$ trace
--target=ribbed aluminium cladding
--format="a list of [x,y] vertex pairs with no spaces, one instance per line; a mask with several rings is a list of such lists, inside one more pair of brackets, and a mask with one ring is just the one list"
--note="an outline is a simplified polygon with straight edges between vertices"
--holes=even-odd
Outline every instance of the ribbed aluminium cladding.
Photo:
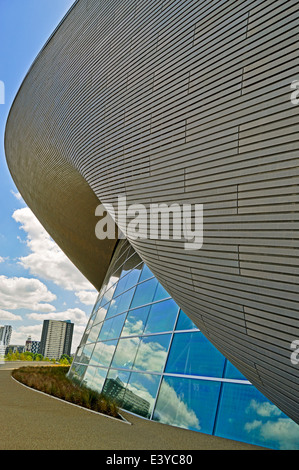
[[[135,249],[178,304],[219,350],[264,394],[295,421],[299,422],[299,366],[291,362],[291,343],[299,338],[298,299],[298,261],[299,257],[298,192],[299,173],[298,106],[291,103],[291,82],[299,79],[298,49],[299,45],[298,0],[78,0],[54,33],[31,68],[17,96],[11,111],[6,130],[6,154],[11,173],[22,195],[51,234],[88,278],[99,288],[114,246],[112,241],[101,242],[95,239],[94,228],[96,221],[94,210],[97,202],[117,204],[117,196],[126,195],[127,203],[186,203],[204,205],[204,244],[201,250],[185,251],[183,241],[163,240],[130,240]],[[102,262],[103,273],[97,271]]]

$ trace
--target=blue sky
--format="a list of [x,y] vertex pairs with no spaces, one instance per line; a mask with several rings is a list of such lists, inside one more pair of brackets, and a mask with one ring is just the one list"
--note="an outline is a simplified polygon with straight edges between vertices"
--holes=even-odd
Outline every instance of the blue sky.
[[70,262],[44,230],[20,197],[7,168],[4,149],[4,136],[6,120],[13,100],[27,72],[35,58],[55,28],[74,2],[74,0],[0,0],[0,80],[5,84],[5,104],[0,104],[0,208],[1,212],[0,223],[0,325],[9,324],[13,326],[12,344],[24,344],[29,335],[35,340],[40,340],[43,319],[50,318],[64,320],[70,318],[75,324],[72,352],[74,352],[81,338],[97,293],[90,284]]

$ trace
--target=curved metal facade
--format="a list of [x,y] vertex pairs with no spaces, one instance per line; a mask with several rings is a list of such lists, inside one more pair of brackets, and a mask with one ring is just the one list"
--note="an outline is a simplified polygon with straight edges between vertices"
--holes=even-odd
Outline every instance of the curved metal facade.
[[[298,1],[252,0],[175,1],[161,0],[78,0],[54,33],[31,68],[12,107],[6,130],[6,151],[9,168],[22,195],[53,237],[88,278],[99,288],[115,244],[107,240],[105,249],[94,237],[94,207],[97,201],[116,205],[118,195],[126,195],[127,203],[204,203],[204,245],[200,251],[185,251],[183,242],[168,240],[130,240],[134,248],[176,302],[216,347],[266,396],[291,418],[299,422],[298,366],[291,363],[291,343],[299,337],[298,302],[298,107],[291,104],[291,82],[299,78],[298,47]],[[101,251],[105,257],[99,274]]]

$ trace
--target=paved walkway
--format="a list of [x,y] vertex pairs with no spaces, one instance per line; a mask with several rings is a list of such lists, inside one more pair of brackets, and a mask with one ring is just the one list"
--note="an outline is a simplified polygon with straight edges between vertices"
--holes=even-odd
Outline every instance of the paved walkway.
[[262,448],[157,423],[141,419],[126,413],[121,413],[131,424],[120,422],[83,409],[29,389],[20,384],[11,378],[11,368],[19,366],[19,364],[6,363],[5,365],[0,365],[0,450],[261,450]]

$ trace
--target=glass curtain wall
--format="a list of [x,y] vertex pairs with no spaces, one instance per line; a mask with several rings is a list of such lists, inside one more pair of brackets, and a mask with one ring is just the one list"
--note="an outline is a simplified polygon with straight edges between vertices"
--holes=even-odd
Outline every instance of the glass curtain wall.
[[121,240],[118,245],[70,370],[69,377],[80,384],[107,394],[117,402],[120,408],[145,418],[187,429],[276,449],[299,449],[299,427],[268,400],[210,343],[168,294],[126,240]]

